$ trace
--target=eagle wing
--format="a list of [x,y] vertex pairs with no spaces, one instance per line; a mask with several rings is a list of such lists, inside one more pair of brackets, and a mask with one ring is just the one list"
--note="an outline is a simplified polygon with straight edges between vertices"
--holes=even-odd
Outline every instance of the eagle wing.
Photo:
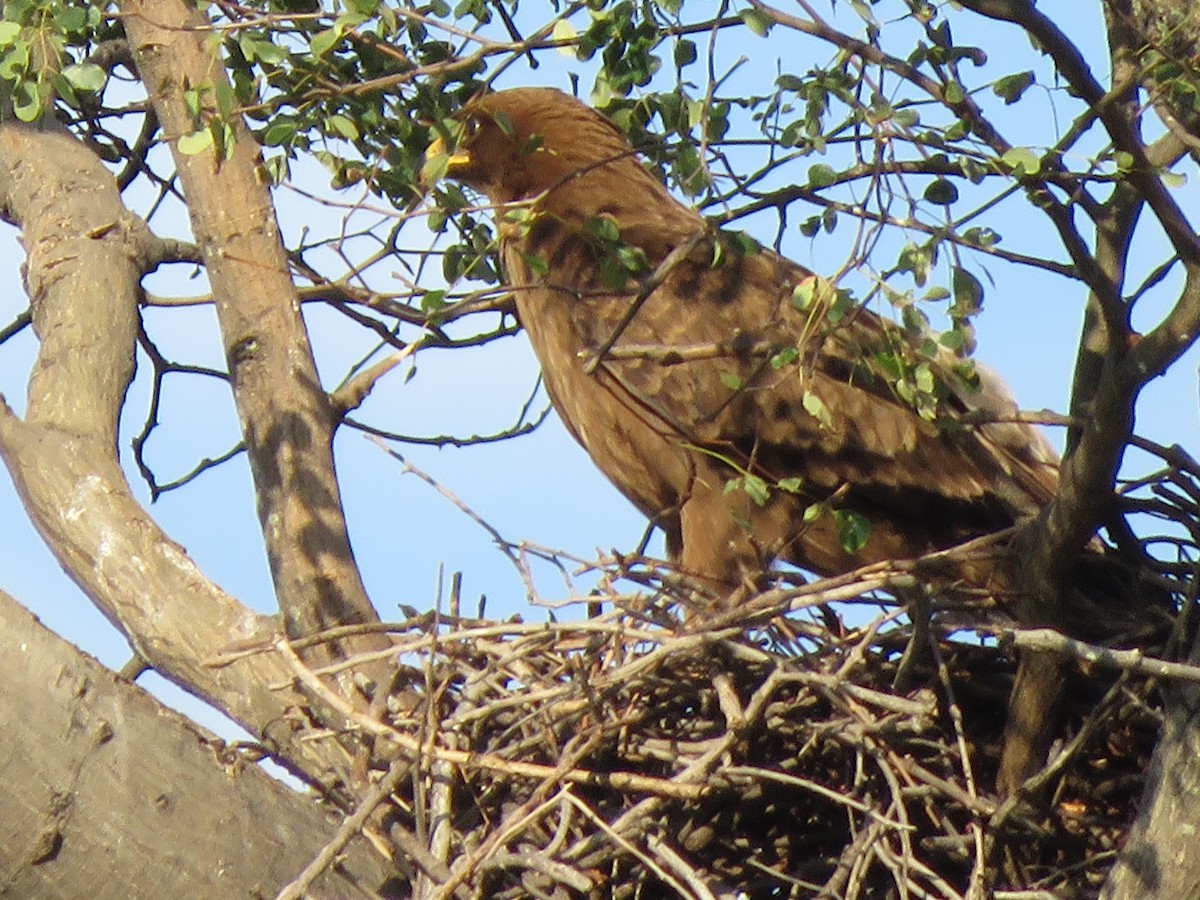
[[[1057,457],[1034,428],[1015,422],[967,427],[960,416],[972,410],[1003,417],[1016,409],[1001,381],[984,370],[973,387],[957,375],[950,354],[922,355],[904,331],[865,309],[838,309],[830,286],[802,267],[770,251],[747,252],[709,227],[700,215],[675,200],[608,121],[565,95],[543,89],[518,89],[483,98],[471,112],[469,151],[451,174],[484,190],[494,202],[525,210],[500,226],[504,275],[543,369],[547,388],[563,421],[601,469],[641,510],[663,525],[675,550],[728,583],[735,565],[747,569],[774,552],[828,574],[864,561],[918,553],[1005,526],[1039,509],[1054,493]],[[841,551],[827,526],[811,528],[804,511],[833,493],[873,521],[872,541],[856,559]],[[923,362],[940,395],[936,421],[899,395],[888,372],[888,360]],[[772,494],[748,499],[726,485],[752,477]]]

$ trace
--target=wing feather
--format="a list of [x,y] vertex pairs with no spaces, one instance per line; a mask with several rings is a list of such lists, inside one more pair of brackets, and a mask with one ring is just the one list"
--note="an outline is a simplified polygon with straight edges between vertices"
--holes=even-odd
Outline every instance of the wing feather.
[[[642,300],[629,324],[621,325],[638,294],[605,291],[585,250],[556,251],[560,261],[580,260],[578,268],[560,264],[553,276],[570,286],[570,299],[555,298],[536,311],[518,300],[531,322],[554,314],[543,307],[559,306],[565,314],[560,348],[539,347],[542,359],[574,355],[573,370],[583,379],[583,362],[610,341],[615,355],[602,360],[598,376],[608,383],[607,398],[654,422],[664,437],[682,445],[698,446],[772,480],[799,477],[826,493],[846,482],[865,495],[914,490],[959,503],[986,503],[1012,518],[1030,514],[1047,502],[1055,483],[1056,460],[1040,434],[1030,426],[1011,424],[949,430],[923,418],[869,367],[874,355],[905,340],[900,331],[864,309],[836,325],[792,306],[792,288],[813,274],[771,252],[735,257],[714,268],[710,241],[677,267],[658,289]],[[977,408],[1002,416],[1017,409],[1003,385],[989,370],[980,369],[978,388],[972,390],[952,370],[949,358],[935,366],[937,375],[954,389],[947,401],[947,414]],[[792,348],[797,361],[775,369],[771,358]],[[687,349],[712,348],[712,354],[686,360]],[[564,228],[558,242],[584,241]],[[621,356],[624,348],[644,348],[645,356]],[[586,419],[590,413],[580,408],[574,418]]]
[[[468,114],[478,124],[457,177],[484,190],[495,203],[524,205],[523,224],[500,227],[503,268],[556,410],[602,471],[644,512],[663,524],[681,558],[727,582],[772,551],[827,573],[854,565],[828,522],[802,525],[804,506],[839,491],[877,525],[866,559],[910,554],[1004,526],[1041,509],[1056,489],[1057,459],[1036,428],[1012,421],[966,428],[956,419],[971,411],[1004,418],[1017,408],[1001,380],[981,367],[975,388],[956,376],[953,356],[924,359],[945,391],[936,423],[898,396],[879,361],[889,354],[920,356],[903,330],[863,308],[832,315],[831,288],[806,269],[769,251],[746,254],[673,197],[607,120],[564,95],[546,89],[518,89],[482,98]],[[798,497],[781,490],[761,510],[724,492],[725,480],[749,474],[802,489]],[[612,253],[633,248],[646,265],[614,287]],[[796,287],[808,283],[823,300],[800,309],[792,302]]]

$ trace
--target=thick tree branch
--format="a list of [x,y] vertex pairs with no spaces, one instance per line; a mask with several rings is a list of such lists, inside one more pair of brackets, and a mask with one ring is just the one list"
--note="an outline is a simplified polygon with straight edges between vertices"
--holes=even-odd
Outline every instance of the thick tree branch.
[[[1193,684],[1179,684],[1170,690],[1163,733],[1151,764],[1141,809],[1101,895],[1104,900],[1170,900],[1200,895],[1200,872],[1195,863],[1195,833],[1196,811],[1200,803],[1200,690]],[[1198,662],[1194,652],[1190,663]]]
[[[186,196],[192,227],[206,265],[259,502],[259,511],[274,583],[289,634],[299,636],[339,624],[376,620],[351,553],[332,456],[332,436],[336,418],[321,387],[268,191],[259,168],[258,148],[239,117],[224,122],[213,98],[217,85],[228,86],[221,59],[207,20],[193,6],[179,0],[138,0],[122,5],[122,16],[138,68],[172,150]],[[233,144],[191,155],[178,151],[178,138],[208,126],[230,137]],[[205,96],[204,122],[195,122],[184,97],[190,89]]]
[[[268,896],[303,869],[335,832],[326,808],[270,778],[232,746],[202,730],[49,632],[15,601],[0,592],[0,657],[6,701],[0,705],[0,762],[7,776],[0,798],[0,894],[29,898],[123,898]],[[376,897],[391,869],[360,837],[340,848],[339,863],[311,886],[308,896],[326,898]]]
[[1147,157],[1145,145],[1139,134],[1124,97],[1107,93],[1096,79],[1079,49],[1056,24],[1031,3],[1008,0],[962,0],[963,6],[983,16],[1012,23],[1024,30],[1052,57],[1058,70],[1080,97],[1094,109],[1111,138],[1116,149],[1130,154],[1135,162],[1126,173],[1127,178],[1154,211],[1176,252],[1186,262],[1200,265],[1200,238],[1182,210],[1170,194]]
[[277,632],[275,620],[251,612],[206,579],[180,547],[168,538],[132,495],[117,457],[117,420],[132,373],[142,261],[154,240],[142,222],[124,208],[112,177],[92,153],[66,133],[6,123],[0,129],[0,209],[23,230],[34,325],[41,342],[24,422],[0,401],[0,451],[33,522],[64,569],[137,650],[161,675],[217,706],[319,780],[331,781],[330,770],[345,761],[317,744],[298,742],[301,721],[294,714],[309,704],[298,692],[272,692],[265,685],[287,678],[286,670],[264,658],[223,672],[200,663],[233,642]]
[[[995,0],[966,0],[963,5],[982,15],[1021,26],[1045,48],[1070,84],[1094,109],[1118,149],[1130,153],[1136,160],[1124,183],[1115,190],[1097,224],[1096,269],[1108,287],[1093,299],[1073,393],[1072,416],[1087,422],[1063,464],[1059,495],[1031,534],[1030,572],[1044,567],[1054,582],[1064,576],[1072,551],[1082,544],[1107,514],[1116,473],[1133,427],[1133,410],[1140,387],[1160,373],[1194,342],[1200,323],[1200,247],[1195,230],[1149,162],[1132,113],[1128,89],[1105,93],[1077,48],[1056,25],[1029,4]],[[1128,312],[1114,310],[1106,297],[1120,296],[1130,244],[1142,205],[1150,205],[1187,270],[1186,284],[1173,310],[1145,339],[1135,342],[1128,327]],[[1118,42],[1113,48],[1116,77],[1128,74],[1127,50]]]
[[120,408],[134,369],[138,285],[153,238],[144,224],[125,209],[110,176],[95,157],[64,131],[44,130],[7,123],[0,127],[0,204],[5,218],[22,228],[26,254],[26,287],[30,296],[34,330],[41,343],[38,364],[31,374],[28,391],[28,424],[86,437],[115,447]]

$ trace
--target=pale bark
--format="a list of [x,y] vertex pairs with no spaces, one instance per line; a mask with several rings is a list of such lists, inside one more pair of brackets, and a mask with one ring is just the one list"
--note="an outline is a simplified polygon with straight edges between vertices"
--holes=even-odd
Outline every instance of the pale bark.
[[296,691],[271,691],[267,685],[289,681],[294,673],[275,654],[259,654],[216,669],[203,663],[234,643],[277,633],[278,622],[249,610],[209,581],[178,545],[167,537],[134,497],[119,465],[116,442],[117,420],[132,373],[140,279],[153,239],[143,223],[125,210],[111,176],[89,150],[66,132],[7,123],[0,125],[0,209],[22,229],[27,254],[26,277],[40,349],[30,385],[27,414],[23,421],[0,401],[0,451],[33,522],[65,570],[152,667],[183,688],[211,702],[255,734],[265,737],[311,775],[329,783],[345,759],[316,744],[297,742],[308,700]]
[[[39,900],[53,898],[226,898],[271,896],[296,876],[332,837],[338,823],[328,808],[272,779],[230,747],[48,631],[13,599],[0,592],[0,763],[6,786],[0,793],[0,896]],[[344,849],[340,863],[315,883],[310,896],[348,899],[382,893],[390,867],[360,836]]]
[[1196,852],[1197,830],[1200,826],[1200,689],[1192,685],[1182,685],[1169,691],[1165,726],[1153,759],[1139,815],[1101,895],[1104,900],[1184,900],[1200,897],[1200,863]]
[[[219,118],[209,88],[227,79],[207,21],[195,6],[178,0],[142,0],[122,4],[123,19],[140,74],[170,146],[187,200],[192,227],[209,278],[258,499],[259,514],[276,591],[291,636],[298,636],[341,624],[377,621],[351,553],[334,466],[331,441],[337,420],[318,376],[271,200],[259,163],[259,148],[236,114],[228,123],[235,137],[232,146],[190,155],[178,151],[178,139],[198,129],[184,97],[188,88],[199,89],[209,99],[204,115]],[[386,643],[378,639],[357,641],[355,646],[380,647]]]

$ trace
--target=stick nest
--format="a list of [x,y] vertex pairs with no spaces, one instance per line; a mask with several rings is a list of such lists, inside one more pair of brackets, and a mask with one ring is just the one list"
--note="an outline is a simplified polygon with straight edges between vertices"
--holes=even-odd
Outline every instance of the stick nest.
[[967,897],[993,890],[1044,891],[1046,897],[1096,897],[1129,827],[1160,726],[1160,702],[1152,681],[1137,672],[1095,668],[1079,660],[1072,668],[1059,740],[1045,769],[1015,798],[1003,802],[992,791],[1015,664],[1012,645],[955,627],[938,608],[917,639],[900,603],[874,591],[881,582],[859,576],[769,592],[722,616],[688,612],[686,594],[658,583],[654,598],[607,596],[607,612],[579,622],[532,624],[424,615],[394,628],[400,662],[386,708],[371,716],[375,775],[387,771],[397,785],[374,822],[409,882],[396,896],[521,898],[776,897]]

